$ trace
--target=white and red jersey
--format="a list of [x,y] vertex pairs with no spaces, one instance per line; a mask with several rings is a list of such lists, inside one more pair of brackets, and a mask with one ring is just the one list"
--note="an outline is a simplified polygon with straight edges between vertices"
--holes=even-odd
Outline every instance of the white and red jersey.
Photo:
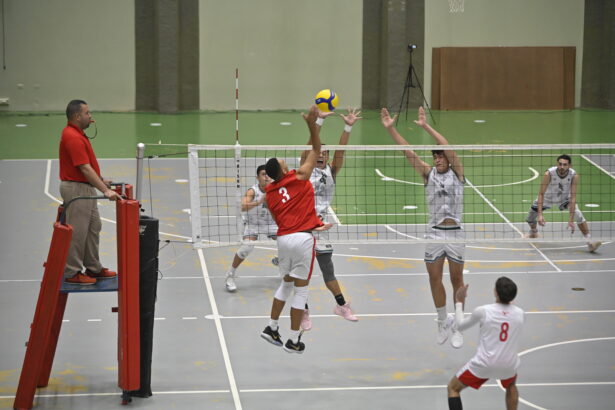
[[296,170],[291,170],[282,179],[273,182],[266,186],[266,199],[269,210],[273,216],[278,226],[277,236],[281,236],[297,232],[311,231],[316,228],[324,225],[315,213],[314,189],[310,181],[297,179],[296,174]]
[[514,376],[519,365],[518,349],[524,320],[524,311],[516,305],[496,303],[477,307],[468,318],[464,318],[461,303],[456,303],[456,319],[458,331],[463,331],[478,323],[480,324],[479,345],[476,354],[468,363],[470,371],[477,377],[486,379],[493,378],[504,379]]

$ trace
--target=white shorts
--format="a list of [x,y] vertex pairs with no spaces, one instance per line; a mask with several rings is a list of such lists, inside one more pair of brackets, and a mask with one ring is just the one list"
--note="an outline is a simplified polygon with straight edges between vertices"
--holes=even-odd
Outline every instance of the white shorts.
[[[333,247],[329,239],[329,230],[324,231],[314,231],[313,234],[316,240],[316,245],[315,249],[317,254],[333,253]],[[318,216],[325,224],[330,223],[329,219],[328,214],[322,214]]]
[[297,279],[310,280],[314,264],[315,250],[315,239],[311,233],[305,232],[298,232],[277,237],[279,265],[280,275],[283,276],[288,275]]
[[515,366],[490,366],[482,365],[476,357],[472,357],[465,365],[460,368],[456,374],[457,379],[466,371],[468,370],[476,377],[484,379],[494,379],[505,380],[511,378],[517,374],[518,364]]
[[461,229],[437,229],[432,227],[428,229],[424,237],[426,239],[443,241],[440,243],[426,243],[424,261],[427,263],[432,263],[441,258],[446,257],[451,261],[464,264],[465,244],[456,242],[450,243],[445,242],[448,240],[461,240],[465,239],[465,232]]
[[277,229],[278,229],[277,225],[252,225],[244,224],[244,230],[243,237],[255,237],[258,239],[259,235],[265,235],[269,238],[275,237],[277,233]]

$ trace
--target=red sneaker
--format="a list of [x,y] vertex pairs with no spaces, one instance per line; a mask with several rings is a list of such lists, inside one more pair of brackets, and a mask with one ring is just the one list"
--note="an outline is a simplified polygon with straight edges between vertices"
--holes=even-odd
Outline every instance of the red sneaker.
[[96,273],[92,272],[88,269],[86,269],[85,274],[90,277],[95,278],[111,278],[117,276],[117,273],[106,268],[102,268],[101,272]]
[[65,279],[65,282],[73,284],[84,285],[93,285],[98,281],[94,278],[87,275],[85,275],[80,272],[73,276]]

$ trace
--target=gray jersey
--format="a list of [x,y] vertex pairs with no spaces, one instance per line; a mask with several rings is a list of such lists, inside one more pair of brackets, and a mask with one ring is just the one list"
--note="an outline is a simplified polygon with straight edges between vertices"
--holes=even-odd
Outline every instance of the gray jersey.
[[315,207],[317,215],[322,216],[327,214],[330,205],[333,199],[335,191],[335,181],[332,175],[332,170],[329,164],[327,164],[324,169],[314,168],[310,178],[310,181],[314,187],[315,197]]
[[[247,229],[252,230],[257,227],[265,228],[275,226],[277,226],[267,206],[266,200],[262,202],[262,203],[246,211],[242,212],[242,217]],[[250,188],[254,191],[254,196],[253,201],[257,202],[262,201],[266,194],[259,188],[258,183]],[[267,229],[258,229],[257,233],[268,233]]]
[[570,201],[572,181],[577,172],[573,169],[569,168],[567,175],[562,178],[557,173],[557,165],[547,169],[550,176],[550,181],[545,192],[543,206],[558,205]]
[[459,225],[461,224],[463,208],[463,184],[452,169],[439,174],[434,166],[429,173],[425,187],[426,191],[426,199],[430,217],[428,226],[432,227],[440,224],[443,220],[448,218],[456,221]]

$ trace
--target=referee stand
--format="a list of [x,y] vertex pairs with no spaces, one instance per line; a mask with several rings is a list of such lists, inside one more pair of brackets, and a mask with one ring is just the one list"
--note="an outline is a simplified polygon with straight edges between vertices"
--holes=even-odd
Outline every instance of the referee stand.
[[[44,266],[44,272],[21,373],[13,409],[32,409],[36,388],[48,385],[67,300],[70,293],[104,292],[117,292],[119,305],[111,310],[118,313],[118,384],[122,391],[122,405],[130,402],[132,396],[151,397],[150,377],[154,311],[158,263],[158,221],[148,217],[140,217],[140,204],[133,197],[132,186],[127,184],[114,184],[113,188],[125,199],[116,202],[117,236],[117,259],[118,275],[114,278],[100,280],[94,285],[86,287],[65,282],[63,276],[73,231],[71,225],[65,223],[65,211],[72,201],[59,207],[57,219],[55,223],[48,256]],[[73,200],[96,200],[106,197],[81,197]],[[140,281],[142,276],[147,277],[147,285],[142,287]],[[149,232],[147,241],[142,240],[140,233]],[[145,300],[147,306],[140,305],[140,300]],[[139,224],[145,219],[146,227]],[[144,276],[141,268],[147,269]],[[141,255],[148,257],[145,262]]]

